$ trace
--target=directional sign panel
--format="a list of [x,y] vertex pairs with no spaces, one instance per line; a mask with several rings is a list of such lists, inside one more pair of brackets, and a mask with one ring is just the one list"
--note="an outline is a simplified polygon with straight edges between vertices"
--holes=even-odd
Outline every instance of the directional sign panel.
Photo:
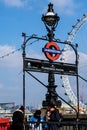
[[63,74],[72,75],[76,75],[77,73],[77,68],[75,64],[70,64],[59,62],[52,62],[50,63],[49,61],[45,60],[41,60],[30,58],[25,58],[25,71],[32,71],[36,72],[49,73],[49,71],[51,71],[56,74]]

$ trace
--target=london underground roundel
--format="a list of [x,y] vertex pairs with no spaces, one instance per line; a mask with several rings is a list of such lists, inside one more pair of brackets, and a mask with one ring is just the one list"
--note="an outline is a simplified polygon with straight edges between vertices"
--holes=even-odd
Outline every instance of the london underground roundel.
[[50,42],[46,44],[43,50],[45,54],[48,59],[53,61],[58,59],[61,53],[60,50],[59,46],[54,42]]

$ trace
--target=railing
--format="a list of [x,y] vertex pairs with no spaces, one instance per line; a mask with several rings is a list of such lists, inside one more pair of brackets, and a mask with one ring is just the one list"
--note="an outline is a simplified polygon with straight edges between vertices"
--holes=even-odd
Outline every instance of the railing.
[[[76,121],[72,120],[74,121],[69,121],[55,122],[48,122],[50,123],[44,122],[40,122],[40,125],[39,123],[37,127],[35,123],[36,122],[29,122],[25,123],[25,130],[52,130],[51,127],[53,125],[57,125],[58,129],[59,130],[87,130],[87,120]],[[44,125],[46,125],[47,123],[48,127],[44,127]]]
[[[76,117],[72,115],[70,116],[67,115],[66,118],[65,116],[61,122],[40,122],[37,124],[34,122],[28,122],[27,120],[25,124],[24,122],[24,130],[53,130],[49,128],[51,127],[51,126],[56,124],[58,126],[58,130],[87,130],[87,115],[81,115],[78,120],[75,118]],[[11,123],[9,118],[1,118],[0,121],[0,130],[10,130],[10,125]]]
[[[87,130],[87,120],[86,119],[84,120],[78,120],[80,121],[76,120],[64,120],[60,122],[39,122],[38,124],[34,122],[26,122],[24,125],[24,130],[54,130],[52,129],[51,129],[53,125],[57,125],[58,130]],[[10,130],[10,126],[11,122],[10,124],[9,120],[1,120],[0,123],[0,130]],[[55,130],[57,130],[56,128]]]

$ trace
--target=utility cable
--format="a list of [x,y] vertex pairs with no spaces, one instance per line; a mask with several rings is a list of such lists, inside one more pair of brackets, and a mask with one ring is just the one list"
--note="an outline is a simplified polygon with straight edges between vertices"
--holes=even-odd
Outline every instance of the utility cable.
[[[21,47],[8,53],[4,55],[0,56],[0,59],[2,59],[11,55],[23,49],[23,45],[21,45]],[[27,46],[31,45],[39,40],[38,38],[37,40],[35,40],[32,42],[26,45]]]

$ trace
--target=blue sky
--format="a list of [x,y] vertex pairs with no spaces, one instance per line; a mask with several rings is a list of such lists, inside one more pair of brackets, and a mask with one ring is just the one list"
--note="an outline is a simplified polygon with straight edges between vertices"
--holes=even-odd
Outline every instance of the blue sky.
[[[55,12],[60,16],[60,20],[56,29],[55,33],[55,37],[61,39],[61,41],[65,41],[67,39],[68,35],[67,33],[71,31],[72,27],[77,21],[78,18],[82,18],[83,14],[87,13],[87,1],[85,0],[84,1],[78,0],[41,0],[0,0],[0,102],[14,102],[17,104],[22,104],[22,73],[22,49],[13,53],[16,50],[20,48],[23,43],[23,39],[21,35],[23,31],[24,32],[29,36],[33,34],[36,34],[41,37],[41,36],[45,36],[47,33],[44,25],[42,21],[41,20],[42,14],[44,14],[47,10],[49,2],[53,3]],[[27,79],[26,84],[26,104],[31,105],[39,105],[45,97],[46,89],[38,83],[32,78],[28,75],[26,75]],[[42,57],[41,53],[42,47],[46,44],[37,42],[27,47],[27,55],[31,57],[39,58],[46,57],[43,55]],[[86,60],[87,58],[86,53],[87,49],[86,40],[87,27],[85,25],[86,32],[83,30],[78,33],[78,37],[76,38],[74,42],[78,42],[79,46],[79,51],[81,51],[86,54],[85,55]],[[60,95],[64,96],[64,92],[61,87],[61,81],[56,81],[56,83],[59,86],[57,91],[58,91]],[[40,78],[40,76],[42,81],[47,84],[47,75],[41,74],[34,74]],[[82,69],[83,67],[83,61],[82,63]],[[83,57],[84,62],[86,61]],[[85,73],[87,70],[84,70]]]

